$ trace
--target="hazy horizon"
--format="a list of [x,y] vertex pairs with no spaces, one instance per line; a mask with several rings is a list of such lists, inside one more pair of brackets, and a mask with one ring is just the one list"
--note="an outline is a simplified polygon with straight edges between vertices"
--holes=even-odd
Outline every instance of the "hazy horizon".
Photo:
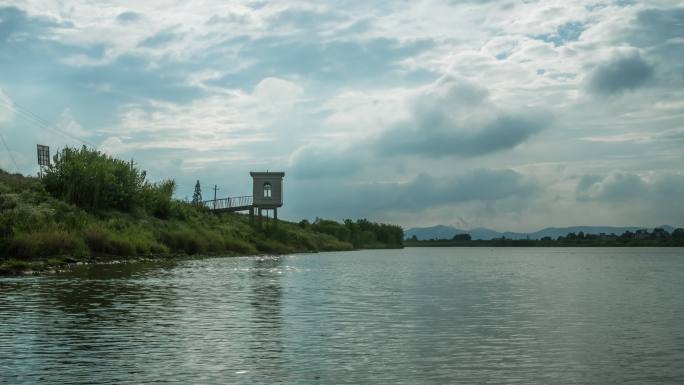
[[230,4],[220,1],[185,2],[123,1],[116,4],[9,0],[0,5],[0,133],[11,152],[0,150],[0,169],[36,174],[36,143],[49,145],[52,150],[86,143],[121,159],[134,159],[152,180],[176,179],[178,198],[191,197],[196,180],[201,181],[205,200],[212,197],[211,186],[218,184],[220,197],[251,194],[250,170],[285,171],[283,219],[360,218],[395,223],[406,228],[438,225],[526,232],[554,226],[684,226],[684,7],[678,1],[533,1],[522,4],[507,1],[337,2],[286,1],[274,3],[258,1]]
[[[539,228],[535,230],[527,231],[522,231],[519,233],[525,233],[538,231],[543,230],[549,228],[554,228],[563,229],[567,228],[588,227],[592,227],[599,228],[603,227],[626,228],[639,228],[644,226],[635,225],[631,225],[617,226],[597,224],[596,225],[590,224],[578,224],[580,225],[564,226],[547,226],[543,228]],[[443,226],[448,227],[452,227],[461,230],[476,230],[480,229],[487,230],[491,230],[499,232],[515,232],[505,229],[499,229],[486,227],[464,228],[459,228],[452,225],[436,224],[431,226],[417,227],[415,228],[426,228]],[[676,227],[666,223],[661,224],[653,227],[669,226],[676,228]]]

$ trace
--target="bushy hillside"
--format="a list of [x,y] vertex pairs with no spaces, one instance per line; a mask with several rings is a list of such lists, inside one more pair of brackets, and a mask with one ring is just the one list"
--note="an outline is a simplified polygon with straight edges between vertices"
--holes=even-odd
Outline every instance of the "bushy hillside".
[[[115,257],[160,256],[178,254],[219,254],[223,255],[341,250],[368,247],[396,247],[401,245],[402,233],[398,244],[390,244],[382,234],[379,240],[366,224],[364,242],[350,242],[326,231],[317,231],[317,227],[279,221],[276,227],[272,222],[263,226],[251,225],[247,216],[238,214],[212,214],[202,207],[172,199],[174,182],[151,183],[146,180],[144,172],[94,150],[84,148],[63,150],[42,179],[9,174],[0,170],[0,265],[19,267],[38,261],[54,264],[65,261],[92,260]],[[345,228],[345,224],[333,223],[340,228]]]

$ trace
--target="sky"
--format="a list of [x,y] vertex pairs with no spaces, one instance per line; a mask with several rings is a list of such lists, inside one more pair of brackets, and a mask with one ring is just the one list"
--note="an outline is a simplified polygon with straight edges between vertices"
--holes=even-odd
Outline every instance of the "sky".
[[49,145],[52,150],[86,144],[116,157],[134,160],[153,181],[175,178],[178,198],[189,198],[198,179],[208,200],[216,183],[219,196],[251,195],[250,171],[284,171],[284,205],[278,216],[292,220],[322,218],[366,218],[410,227],[443,224],[467,229],[481,227],[513,231],[530,231],[549,226],[597,225],[684,226],[684,1],[497,1],[493,0],[391,1],[132,1],[4,1],[0,2],[0,133],[10,151],[0,147],[0,168],[15,172],[36,174],[36,143]]

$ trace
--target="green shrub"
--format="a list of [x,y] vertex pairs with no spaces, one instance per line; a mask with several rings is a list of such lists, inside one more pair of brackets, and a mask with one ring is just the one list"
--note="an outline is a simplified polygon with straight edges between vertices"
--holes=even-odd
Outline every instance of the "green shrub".
[[18,234],[8,242],[7,251],[9,255],[15,257],[32,258],[48,256],[65,255],[78,256],[85,255],[87,250],[83,240],[73,234],[60,229],[53,229],[39,232]]
[[97,150],[84,147],[78,149],[67,147],[55,155],[54,162],[46,171],[42,181],[45,189],[54,197],[88,210],[116,210],[124,212],[133,212],[137,210],[143,210],[160,218],[168,218],[171,212],[172,204],[172,196],[176,183],[170,180],[159,183],[150,183],[146,181],[146,172],[133,167],[125,161],[111,157]]
[[257,251],[256,247],[250,243],[244,240],[232,238],[228,238],[224,240],[225,251],[227,251],[242,254],[255,254]]
[[19,194],[15,193],[5,192],[7,193],[0,193],[0,212],[16,208],[19,203]]
[[37,257],[37,245],[34,240],[27,235],[21,235],[8,240],[6,246],[6,256],[11,257],[17,257],[29,259]]
[[27,177],[20,174],[10,174],[0,168],[0,193],[8,192],[31,191],[42,191],[43,189],[39,180],[34,177]]
[[268,253],[273,253],[280,254],[291,253],[297,251],[294,247],[285,244],[277,240],[265,238],[261,238],[256,240],[256,247],[258,251]]
[[83,237],[86,244],[88,248],[92,253],[96,253],[105,254],[110,253],[112,248],[111,243],[111,238],[108,232],[107,232],[101,228],[93,227],[83,230]]
[[3,263],[3,264],[2,268],[6,269],[8,271],[24,271],[29,269],[34,266],[31,262],[24,260],[10,259]]
[[144,185],[142,189],[142,196],[146,211],[158,218],[163,219],[168,219],[171,215],[173,205],[172,196],[175,189],[175,182],[172,180],[168,180],[158,183]]
[[73,255],[78,256],[86,254],[86,248],[82,239],[71,233],[60,229],[48,231],[37,234],[39,248],[38,252],[40,256],[63,255]]
[[130,240],[121,238],[115,239],[110,239],[110,249],[108,254],[112,255],[123,256],[132,256],[137,255],[136,251],[136,247]]
[[401,247],[403,244],[403,229],[399,226],[383,224],[371,222],[365,219],[361,219],[354,222],[348,219],[342,224],[333,221],[317,218],[311,227],[314,231],[330,235],[341,241],[351,243],[356,248],[361,248],[381,245],[393,247]]
[[159,233],[158,238],[159,242],[167,247],[171,251],[180,253],[195,254],[206,252],[208,248],[207,241],[198,231],[189,229],[179,229],[175,230],[166,230]]
[[57,198],[87,209],[115,209],[125,211],[132,211],[140,202],[140,192],[145,182],[145,173],[138,170],[121,160],[113,158],[97,150],[84,147],[78,149],[67,147],[54,156],[54,162],[46,171],[43,178],[43,183],[47,191]]
[[148,230],[134,226],[128,226],[120,220],[111,222],[112,228],[105,228],[98,225],[86,228],[83,232],[83,238],[87,246],[91,253],[98,254],[122,256],[129,256],[167,253],[169,248],[159,243]]

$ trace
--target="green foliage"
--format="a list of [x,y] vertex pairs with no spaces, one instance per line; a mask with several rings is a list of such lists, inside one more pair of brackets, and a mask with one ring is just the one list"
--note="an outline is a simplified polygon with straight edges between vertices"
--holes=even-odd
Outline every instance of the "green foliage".
[[372,248],[399,247],[403,247],[403,229],[398,226],[371,222],[366,219],[361,219],[354,222],[349,219],[345,220],[343,224],[328,220],[317,218],[313,224],[303,221],[299,225],[303,228],[310,228],[314,231],[330,235],[341,241],[348,242],[352,244],[355,248]]
[[15,257],[22,257],[28,259],[59,255],[72,255],[77,256],[84,255],[87,251],[82,239],[69,232],[59,229],[53,229],[39,232],[18,234],[7,243],[6,248],[6,252]]
[[54,163],[47,169],[43,178],[43,183],[47,191],[55,197],[88,210],[104,210],[111,209],[130,212],[142,202],[142,192],[145,185],[145,173],[129,166],[126,162],[111,157],[97,150],[89,149],[84,146],[79,149],[67,147],[54,156]]
[[175,188],[175,182],[171,180],[164,181],[160,183],[151,183],[146,180],[146,172],[133,167],[125,161],[111,157],[97,150],[83,146],[79,149],[67,147],[55,155],[54,162],[46,171],[42,181],[46,191],[56,198],[90,211],[115,210],[125,212],[133,212],[141,210],[160,218],[168,218],[171,213],[173,192]]
[[234,214],[215,215],[202,206],[172,199],[175,183],[171,180],[155,183],[146,182],[144,173],[119,160],[111,158],[95,150],[82,148],[62,150],[42,180],[0,172],[0,271],[11,271],[65,263],[74,260],[95,260],[113,257],[158,256],[176,254],[217,254],[221,255],[306,252],[342,250],[365,247],[400,247],[403,233],[400,227],[372,223],[365,220],[341,223],[319,219],[312,224],[305,220],[298,224],[281,221],[252,225],[246,215]]
[[95,224],[85,229],[82,233],[84,240],[92,254],[101,255],[131,256],[138,255],[148,255],[161,254],[169,252],[169,248],[157,241],[153,232],[149,229],[145,227],[126,223],[119,220],[102,223]]
[[[272,252],[276,251],[282,253],[300,250],[319,251],[350,250],[354,247],[347,241],[342,240],[326,233],[314,231],[311,227],[306,228],[302,228],[301,224],[295,225],[281,222],[278,226],[268,226],[261,230],[261,234],[266,240],[259,243],[260,250]],[[270,243],[271,239],[280,243]],[[338,223],[337,226],[342,226]],[[277,250],[280,246],[280,251]]]
[[171,215],[173,204],[172,196],[175,189],[175,181],[171,180],[166,180],[159,183],[149,184],[145,184],[142,189],[143,202],[145,206],[146,211],[158,218],[164,219],[168,219]]
[[224,239],[219,232],[206,229],[185,227],[181,227],[176,229],[163,231],[158,234],[159,240],[162,244],[166,245],[173,252],[189,254],[191,255],[195,254],[218,253],[227,250]]
[[10,174],[1,169],[0,170],[0,194],[3,193],[25,191],[43,191],[43,185],[35,178],[22,176],[21,174]]

